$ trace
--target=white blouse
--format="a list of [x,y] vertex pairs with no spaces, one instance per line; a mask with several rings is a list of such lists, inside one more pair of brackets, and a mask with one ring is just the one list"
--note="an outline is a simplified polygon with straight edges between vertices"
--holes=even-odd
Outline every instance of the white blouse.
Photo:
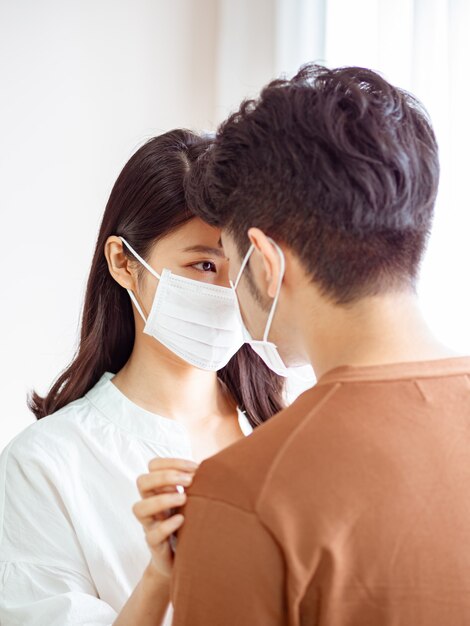
[[[86,395],[53,414],[33,424],[13,440],[0,456],[0,625],[5,626],[32,626],[111,625],[139,581],[150,559],[142,528],[132,513],[132,506],[139,498],[135,478],[147,471],[148,462],[155,457],[178,457],[193,459],[188,433],[183,425],[140,408],[123,395],[111,381],[113,374],[107,372]],[[252,429],[245,415],[239,411],[239,423],[244,434],[249,434]],[[165,618],[165,626],[171,624],[171,606]]]

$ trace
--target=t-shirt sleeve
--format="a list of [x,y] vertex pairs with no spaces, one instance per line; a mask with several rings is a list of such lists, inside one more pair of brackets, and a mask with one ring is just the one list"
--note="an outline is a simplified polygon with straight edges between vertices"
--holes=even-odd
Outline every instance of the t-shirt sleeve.
[[5,626],[79,626],[110,626],[116,618],[116,613],[111,606],[97,597],[96,589],[90,575],[70,516],[62,496],[66,486],[54,465],[53,455],[47,453],[47,442],[21,438],[12,444],[0,455],[0,625]]
[[270,626],[284,624],[286,618],[283,557],[280,548],[271,534],[262,524],[255,513],[247,511],[221,501],[198,496],[190,496],[185,509],[185,522],[178,536],[172,582],[172,603],[174,607],[173,626],[206,626],[210,624],[222,624],[226,626],[239,626],[243,624],[260,624]]

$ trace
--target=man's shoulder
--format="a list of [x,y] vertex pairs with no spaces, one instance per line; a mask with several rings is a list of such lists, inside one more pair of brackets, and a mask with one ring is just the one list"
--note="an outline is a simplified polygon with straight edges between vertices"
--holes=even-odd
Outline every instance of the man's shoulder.
[[199,496],[226,502],[250,511],[255,510],[257,499],[278,457],[291,438],[295,438],[297,429],[310,414],[323,404],[334,388],[326,384],[325,386],[315,387],[305,392],[291,405],[254,430],[249,436],[231,445],[215,455],[203,461],[200,466],[193,484],[188,493],[192,496]]

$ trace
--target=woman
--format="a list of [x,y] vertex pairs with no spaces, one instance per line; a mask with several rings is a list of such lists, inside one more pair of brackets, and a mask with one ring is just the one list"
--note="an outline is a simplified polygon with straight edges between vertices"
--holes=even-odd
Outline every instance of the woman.
[[[242,341],[232,292],[228,287],[227,262],[219,246],[220,232],[192,216],[184,201],[184,179],[196,159],[206,148],[208,142],[185,130],[175,130],[149,141],[127,162],[110,195],[99,234],[86,292],[79,348],[75,357],[44,398],[33,392],[29,405],[39,421],[20,434],[3,452],[0,462],[0,584],[0,624],[5,625],[41,626],[151,624],[170,623],[169,597],[170,551],[168,536],[182,524],[182,516],[168,514],[185,502],[175,485],[189,485],[197,463],[230,444],[282,408],[282,383]],[[135,483],[138,475],[141,502],[131,509],[139,495]],[[145,541],[139,521],[143,524],[151,552]]]

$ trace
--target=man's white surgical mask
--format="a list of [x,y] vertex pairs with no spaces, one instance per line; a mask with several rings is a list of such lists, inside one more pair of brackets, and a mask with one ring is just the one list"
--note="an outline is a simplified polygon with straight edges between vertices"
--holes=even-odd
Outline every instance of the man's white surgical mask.
[[[277,349],[276,345],[268,340],[268,338],[279,298],[281,287],[285,272],[285,258],[282,249],[271,239],[269,239],[279,253],[281,264],[279,279],[275,295],[267,321],[264,333],[262,340],[255,340],[250,334],[243,322],[240,311],[240,319],[244,329],[245,335],[245,340],[260,357],[270,369],[280,376],[287,377],[289,373],[289,369],[284,363]],[[231,287],[235,293],[239,283],[243,272],[247,265],[251,255],[254,250],[254,245],[251,245],[243,261],[235,282]]]
[[161,276],[136,252],[124,238],[119,238],[136,258],[159,282],[148,319],[144,314],[133,292],[127,288],[129,295],[145,324],[144,333],[152,336],[175,354],[193,366],[204,370],[217,371],[223,368],[244,343],[243,330],[240,319],[236,295],[231,288],[213,285],[174,274],[168,269],[163,269]]

